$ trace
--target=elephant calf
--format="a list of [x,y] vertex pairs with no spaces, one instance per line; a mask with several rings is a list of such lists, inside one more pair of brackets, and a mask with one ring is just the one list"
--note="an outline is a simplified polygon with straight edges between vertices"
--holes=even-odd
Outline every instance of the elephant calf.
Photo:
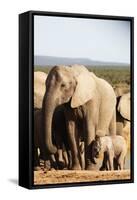
[[127,146],[126,141],[123,136],[118,135],[114,135],[116,136],[108,136],[100,137],[96,136],[96,137],[92,144],[92,157],[91,157],[94,162],[95,162],[94,158],[99,158],[101,153],[104,153],[104,158],[103,162],[104,168],[108,170],[119,169],[121,170],[124,169],[125,160],[127,152]]

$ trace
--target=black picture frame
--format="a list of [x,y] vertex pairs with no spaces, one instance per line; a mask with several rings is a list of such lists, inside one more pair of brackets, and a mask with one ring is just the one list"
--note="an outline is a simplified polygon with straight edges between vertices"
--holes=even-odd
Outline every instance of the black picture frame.
[[[19,14],[19,185],[26,188],[31,189],[46,188],[78,186],[113,184],[130,183],[134,183],[134,17],[120,16],[95,15],[90,14],[68,13],[53,12],[35,11],[30,11]],[[131,123],[132,121],[131,130],[131,167],[130,165],[131,173],[131,178],[127,180],[98,181],[92,182],[68,183],[58,184],[36,185],[33,184],[33,149],[33,126],[34,122],[33,115],[33,84],[34,78],[33,76],[34,70],[34,17],[35,15],[46,16],[65,17],[78,18],[101,19],[128,21],[130,21],[131,25],[130,32],[131,36],[130,47],[130,58],[131,74],[130,78],[131,80]]]

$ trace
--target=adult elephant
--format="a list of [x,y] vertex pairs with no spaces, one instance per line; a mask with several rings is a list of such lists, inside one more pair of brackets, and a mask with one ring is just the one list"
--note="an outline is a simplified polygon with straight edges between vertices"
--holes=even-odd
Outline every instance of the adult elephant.
[[42,107],[43,98],[46,90],[45,83],[47,76],[47,74],[43,72],[39,71],[35,71],[37,72],[34,72],[34,169],[36,169],[36,171],[39,167],[39,163],[38,148],[42,149],[41,148],[41,135],[39,134],[41,131],[42,127],[40,126],[41,116],[41,112],[40,110]]
[[124,126],[126,125],[127,121],[130,121],[130,93],[125,93],[127,94],[123,94],[122,96],[117,97],[116,115],[117,125],[117,133],[118,135],[122,135]]
[[[57,147],[57,151],[56,155],[52,154],[49,154],[46,150],[44,146],[43,130],[42,119],[42,109],[38,109],[34,111],[34,168],[35,170],[39,170],[40,164],[40,158],[45,161],[45,170],[47,170],[51,168],[60,169],[68,168],[69,166],[70,159],[68,151],[69,152],[70,151],[68,141],[66,137],[66,127],[63,109],[62,106],[54,111],[54,114],[52,124],[52,136],[54,145]],[[39,156],[38,153],[38,148],[39,150]]]
[[37,72],[34,72],[34,108],[39,109],[43,108],[42,107],[43,98],[45,93],[46,87],[45,88],[45,83],[47,76],[47,74],[43,72],[39,71],[35,71]]
[[[47,76],[47,74],[43,72],[39,71],[35,71],[37,72],[34,72],[34,117],[34,169],[39,169],[40,162],[39,161],[38,149],[40,150],[40,154],[41,158],[45,157],[45,160],[51,160],[52,164],[52,166],[55,166],[55,162],[57,161],[57,166],[58,164],[59,169],[66,167],[68,165],[67,160],[66,152],[64,149],[65,147],[68,153],[68,145],[66,139],[67,138],[63,138],[62,135],[64,136],[64,131],[65,133],[66,129],[64,121],[64,114],[61,107],[54,112],[54,118],[52,127],[52,131],[54,136],[54,142],[57,147],[58,151],[57,154],[57,158],[55,161],[54,155],[50,156],[49,156],[47,151],[45,149],[43,143],[44,140],[42,132],[43,132],[42,117],[42,111],[41,111],[43,99],[44,95],[46,91],[46,87],[45,83]],[[66,165],[65,163],[66,160]],[[63,126],[62,124],[63,122]],[[56,139],[55,137],[56,135]]]
[[[129,92],[125,94],[121,94],[123,95],[117,97],[116,112],[116,134],[119,135],[123,136],[126,140],[127,144],[127,147],[130,151],[130,94]],[[106,153],[105,155],[104,153],[104,157],[102,165],[100,169],[101,170],[106,170],[106,166],[105,165],[107,157]],[[114,161],[114,169],[118,170],[117,169],[117,164],[116,166]]]
[[71,150],[72,156],[72,169],[74,170],[81,169],[80,165],[79,154],[80,154],[78,146],[79,142],[78,140],[80,136],[77,130],[77,126],[78,124],[82,126],[82,134],[85,144],[85,153],[86,169],[91,170],[93,169],[93,163],[91,162],[90,155],[91,144],[94,139],[96,134],[100,136],[103,136],[108,134],[115,135],[116,133],[115,113],[116,97],[113,89],[109,83],[102,79],[97,77],[94,73],[89,72],[86,67],[80,65],[64,66],[54,66],[49,73],[46,82],[46,91],[43,102],[43,118],[44,128],[45,146],[48,152],[52,154],[56,153],[57,149],[53,143],[52,138],[52,122],[54,111],[59,105],[64,105],[65,114],[67,130],[68,138]]

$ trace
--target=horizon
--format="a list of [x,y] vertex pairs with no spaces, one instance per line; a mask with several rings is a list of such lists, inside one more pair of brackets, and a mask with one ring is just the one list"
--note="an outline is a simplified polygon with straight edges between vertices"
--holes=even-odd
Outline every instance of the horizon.
[[105,63],[113,63],[118,64],[129,65],[131,64],[126,62],[122,62],[108,61],[96,60],[86,57],[70,57],[60,56],[62,57],[58,56],[54,56],[50,55],[51,56],[47,55],[34,55],[34,57],[38,56],[39,57],[48,57],[61,58],[66,59],[64,58],[69,59],[83,59],[81,60],[86,59],[94,62]]

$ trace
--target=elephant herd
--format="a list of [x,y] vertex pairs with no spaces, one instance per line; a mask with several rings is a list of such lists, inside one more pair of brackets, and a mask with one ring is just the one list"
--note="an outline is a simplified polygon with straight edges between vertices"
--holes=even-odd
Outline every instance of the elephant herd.
[[[103,170],[124,169],[125,160],[128,146],[127,143],[127,135],[124,131],[126,126],[129,126],[130,120],[130,93],[123,94],[120,96],[116,96],[116,92],[108,82],[98,77],[92,72],[82,65],[75,65],[69,66],[62,65],[58,66],[55,66],[49,71],[48,76],[46,73],[38,71],[34,73],[34,170],[40,170],[40,161],[43,160],[45,170],[57,169],[84,170]],[[98,168],[98,160],[101,161],[101,167]]]

